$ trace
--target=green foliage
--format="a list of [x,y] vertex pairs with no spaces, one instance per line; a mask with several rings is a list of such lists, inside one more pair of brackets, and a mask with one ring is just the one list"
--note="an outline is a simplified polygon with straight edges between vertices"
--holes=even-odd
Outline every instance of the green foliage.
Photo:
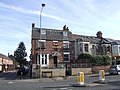
[[93,57],[91,55],[86,53],[83,53],[79,55],[78,58],[79,59],[91,59]]
[[27,60],[26,59],[25,57],[27,56],[26,50],[25,46],[23,42],[20,42],[20,43],[17,49],[16,50],[15,52],[14,50],[14,56],[16,61],[21,65],[21,64],[25,65]]
[[107,65],[111,65],[112,61],[112,58],[106,55],[95,55],[97,56],[93,56],[92,61],[92,65],[95,66],[95,65],[98,66],[102,65],[106,66]]

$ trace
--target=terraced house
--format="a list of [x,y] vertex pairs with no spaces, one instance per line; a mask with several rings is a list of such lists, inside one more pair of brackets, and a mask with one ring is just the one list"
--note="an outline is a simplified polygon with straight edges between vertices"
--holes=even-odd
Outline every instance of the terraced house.
[[0,72],[2,72],[9,71],[14,69],[14,65],[12,60],[8,57],[5,55],[0,53]]
[[55,68],[60,66],[60,64],[69,64],[75,60],[75,56],[74,41],[72,37],[72,33],[69,30],[67,26],[66,28],[66,24],[63,28],[63,30],[48,29],[42,28],[41,30],[38,28],[36,28],[34,22],[32,25],[32,58],[33,64],[40,64],[42,68],[43,67]]
[[42,28],[40,31],[40,28],[35,27],[35,25],[33,22],[32,27],[32,42],[31,40],[32,46],[32,50],[31,52],[32,56],[32,60],[33,64],[37,64],[41,65],[41,67],[49,68],[53,68],[60,67],[66,65],[71,65],[71,64],[76,62],[76,60],[81,53],[88,53],[92,55],[97,55],[101,54],[104,55],[108,55],[114,58],[114,57],[118,59],[119,59],[120,55],[120,42],[119,40],[115,40],[107,38],[105,38],[102,36],[102,32],[100,31],[97,32],[96,36],[90,36],[79,35],[72,34],[69,29],[66,25],[63,27],[63,30],[50,29]]

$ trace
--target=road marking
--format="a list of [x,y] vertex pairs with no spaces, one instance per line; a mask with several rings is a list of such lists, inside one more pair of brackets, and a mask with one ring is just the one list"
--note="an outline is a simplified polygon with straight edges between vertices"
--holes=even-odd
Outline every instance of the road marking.
[[14,82],[8,82],[8,84],[12,84]]

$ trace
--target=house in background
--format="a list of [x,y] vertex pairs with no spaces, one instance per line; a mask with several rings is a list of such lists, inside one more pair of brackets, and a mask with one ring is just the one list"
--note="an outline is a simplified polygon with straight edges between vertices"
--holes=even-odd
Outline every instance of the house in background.
[[5,55],[4,55],[0,53],[0,72],[9,71],[14,69],[14,65],[12,60]]
[[112,43],[112,54],[113,60],[114,60],[116,64],[120,64],[120,40],[114,40]]
[[107,39],[102,37],[102,32],[98,31],[96,35],[98,36],[94,37],[96,36],[88,36],[80,35],[80,38],[78,39],[76,39],[75,44],[75,48],[76,46],[75,51],[75,59],[77,59],[79,54],[85,53],[93,55],[107,55],[111,56],[112,54],[112,49],[111,51],[112,46],[111,43],[113,42]]

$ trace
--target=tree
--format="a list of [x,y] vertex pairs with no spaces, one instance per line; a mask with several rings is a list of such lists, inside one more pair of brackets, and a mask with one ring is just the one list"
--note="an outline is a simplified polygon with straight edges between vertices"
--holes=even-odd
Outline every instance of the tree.
[[27,60],[26,60],[25,56],[26,58],[27,55],[25,46],[23,42],[20,42],[18,48],[17,48],[15,52],[14,50],[14,56],[16,61],[21,65],[26,65]]

